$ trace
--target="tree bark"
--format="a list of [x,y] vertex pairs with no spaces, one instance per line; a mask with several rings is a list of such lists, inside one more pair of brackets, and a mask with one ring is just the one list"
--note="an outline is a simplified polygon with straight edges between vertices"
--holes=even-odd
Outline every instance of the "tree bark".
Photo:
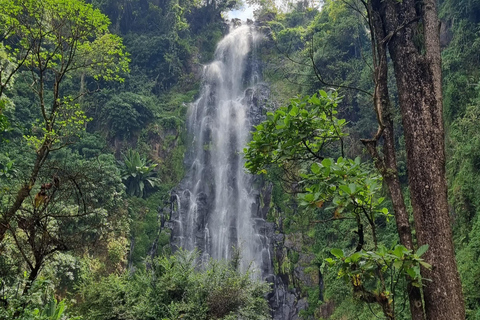
[[410,0],[372,0],[372,9],[379,13],[382,20],[383,32],[388,35],[384,40],[388,45],[389,52],[393,61],[406,144],[408,177],[418,245],[429,244],[429,249],[424,257],[432,266],[431,270],[422,269],[422,275],[432,281],[424,281],[424,296],[426,319],[430,320],[465,319],[465,311],[461,285],[456,265],[448,210],[445,168],[444,135],[442,112],[441,67],[438,22],[434,0],[426,0],[421,3]]

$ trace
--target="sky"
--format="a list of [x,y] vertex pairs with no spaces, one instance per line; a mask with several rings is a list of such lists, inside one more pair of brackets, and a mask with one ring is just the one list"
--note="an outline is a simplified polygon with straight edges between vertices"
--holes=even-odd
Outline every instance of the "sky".
[[[245,3],[241,8],[237,10],[233,10],[227,13],[227,18],[229,19],[238,18],[242,20],[251,19],[253,20],[253,12],[256,6],[250,6]],[[290,4],[294,4],[299,0],[274,0],[277,7],[281,10],[288,10]],[[320,11],[323,1],[321,0],[309,0],[310,6],[318,8]]]
[[246,5],[243,6],[243,7],[237,10],[233,10],[227,13],[227,15],[229,19],[238,18],[242,20],[251,19],[253,19],[253,14],[254,8],[250,6]]

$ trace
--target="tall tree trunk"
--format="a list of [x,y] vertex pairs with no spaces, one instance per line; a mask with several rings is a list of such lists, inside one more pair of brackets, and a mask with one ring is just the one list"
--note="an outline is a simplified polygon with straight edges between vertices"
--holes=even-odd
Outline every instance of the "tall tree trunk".
[[[371,2],[368,2],[367,7],[369,21],[372,32],[372,51],[374,59],[374,77],[375,81],[374,104],[379,124],[379,128],[376,136],[371,139],[366,139],[362,140],[373,159],[376,167],[381,174],[388,189],[392,201],[398,234],[400,239],[400,243],[408,249],[413,250],[414,246],[411,228],[409,222],[408,214],[403,195],[401,184],[398,177],[397,164],[395,149],[394,129],[390,99],[388,87],[388,74],[387,51],[385,40],[386,35],[379,12],[373,10]],[[411,284],[411,279],[407,277],[407,287],[412,320],[424,320],[425,316],[420,288],[416,287]],[[383,157],[377,152],[377,142],[383,136]]]
[[465,319],[465,312],[461,285],[456,265],[450,223],[447,200],[447,188],[445,174],[444,133],[442,114],[441,69],[438,22],[434,0],[426,0],[422,3],[411,0],[372,0],[372,9],[379,13],[383,24],[384,40],[387,44],[393,61],[406,144],[408,177],[418,245],[429,244],[429,249],[424,257],[433,266],[431,270],[422,270],[423,276],[432,281],[424,281],[424,296],[426,316],[428,320]]

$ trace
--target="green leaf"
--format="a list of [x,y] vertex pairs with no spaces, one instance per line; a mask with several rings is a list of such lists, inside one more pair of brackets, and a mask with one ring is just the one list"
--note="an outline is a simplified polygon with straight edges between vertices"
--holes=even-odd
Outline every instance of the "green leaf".
[[408,275],[413,279],[416,279],[417,277],[417,275],[414,269],[412,268],[408,268],[405,270]]
[[429,246],[430,245],[426,244],[424,245],[423,245],[417,249],[416,254],[419,258],[420,257],[428,250]]
[[395,260],[393,264],[394,268],[398,269],[397,270],[401,269],[404,263],[404,261],[400,260]]
[[289,115],[284,118],[284,122],[286,126],[289,126],[290,122],[290,115]]
[[310,193],[306,194],[305,193],[304,200],[308,202],[313,202],[314,200],[314,195]]
[[352,183],[353,184],[349,184],[349,189],[350,189],[352,194],[356,192],[357,188],[357,185]]
[[319,174],[321,170],[320,165],[319,167],[318,163],[313,163],[311,167],[311,169],[312,173],[317,174]]
[[404,246],[400,245],[397,245],[392,253],[394,255],[400,258],[403,258],[405,253],[407,250]]
[[424,261],[419,261],[420,264],[427,269],[431,269],[432,267],[432,266]]
[[359,252],[356,252],[350,256],[350,260],[354,263],[358,262],[362,256],[363,255]]
[[282,129],[285,128],[285,123],[282,119],[281,122],[280,120],[276,126],[277,131],[278,129]]
[[321,103],[320,99],[318,98],[316,94],[312,96],[311,97],[309,100],[310,103],[314,105],[320,105]]
[[383,257],[386,255],[387,251],[386,247],[382,245],[379,245],[378,249],[376,253],[378,256]]
[[273,122],[277,122],[278,118],[279,120],[280,115],[281,114],[277,112],[279,111],[275,112]]
[[289,113],[292,116],[297,116],[299,108],[295,105],[293,105]]
[[343,250],[336,248],[335,248],[331,250],[332,255],[333,255],[338,258],[340,259],[344,257],[344,253]]
[[350,190],[349,186],[345,185],[341,185],[340,184],[339,189],[348,194],[351,195],[352,193],[351,188]]
[[333,163],[332,159],[328,158],[324,158],[326,159],[323,159],[321,163],[323,166],[328,168],[331,167],[332,163]]

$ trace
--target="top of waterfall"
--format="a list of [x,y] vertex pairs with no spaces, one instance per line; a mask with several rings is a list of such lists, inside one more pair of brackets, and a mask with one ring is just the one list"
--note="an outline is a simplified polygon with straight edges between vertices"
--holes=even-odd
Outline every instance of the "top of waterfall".
[[226,22],[229,22],[231,27],[234,28],[240,27],[241,26],[250,25],[254,24],[254,20],[250,19],[242,20],[239,18],[233,18],[230,20],[226,20]]

